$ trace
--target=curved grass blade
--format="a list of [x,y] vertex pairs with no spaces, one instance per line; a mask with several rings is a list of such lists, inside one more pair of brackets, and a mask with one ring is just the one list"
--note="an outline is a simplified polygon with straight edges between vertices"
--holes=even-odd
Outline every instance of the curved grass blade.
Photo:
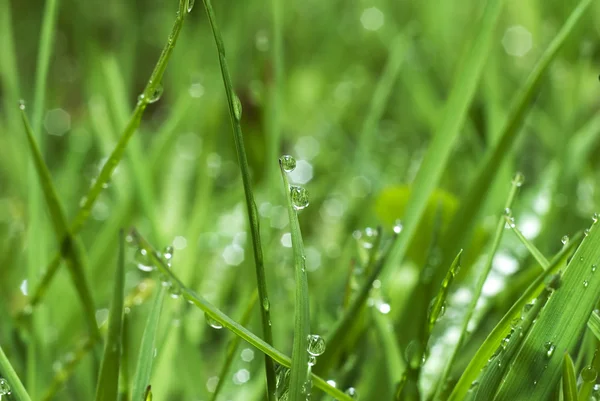
[[[459,339],[453,350],[450,358],[444,368],[443,373],[438,383],[435,398],[439,399],[443,386],[447,379],[451,369],[454,365],[455,359],[467,333],[467,328],[475,309],[483,288],[485,282],[488,276],[492,266],[494,257],[499,246],[504,230],[505,223],[504,216],[501,216],[497,224],[494,236],[487,259],[486,263],[479,276],[474,289],[471,301],[463,318]],[[504,207],[510,209],[522,180],[522,175],[518,172],[512,182],[508,197]]]
[[527,113],[530,109],[530,105],[542,81],[543,76],[581,17],[590,4],[592,0],[582,0],[545,51],[524,83],[522,91],[517,95],[501,133],[482,163],[468,191],[469,196],[463,201],[448,227],[445,238],[443,251],[444,255],[449,255],[464,242],[473,229],[477,217],[496,175],[498,168],[509,154],[512,146],[515,142]]
[[95,401],[113,401],[118,399],[119,377],[121,358],[123,323],[124,289],[124,267],[125,263],[124,256],[125,241],[122,229],[119,235],[119,252],[116,272],[114,282],[113,298],[111,304],[108,327],[108,332],[96,390]]
[[[87,220],[94,204],[106,184],[110,179],[114,170],[122,158],[128,142],[139,126],[142,117],[150,99],[157,90],[180,33],[186,12],[186,0],[180,0],[176,19],[164,48],[145,88],[138,101],[130,119],[113,151],[103,166],[86,196],[84,204],[79,210],[70,228],[71,235],[76,235],[81,229]],[[61,251],[55,255],[49,264],[38,286],[33,293],[30,303],[27,307],[33,307],[37,305],[45,293],[60,265],[60,260],[64,255]]]
[[540,292],[545,286],[544,282],[551,274],[555,274],[558,270],[566,261],[575,246],[582,238],[582,234],[577,234],[556,256],[548,269],[542,272],[523,294],[513,305],[491,332],[480,347],[463,373],[448,399],[448,401],[463,401],[471,385],[476,379],[494,351],[508,333],[510,329],[512,321],[519,316],[524,306]]
[[[248,330],[232,319],[205,299],[184,285],[174,273],[168,268],[158,252],[134,229],[130,233],[136,243],[145,250],[159,270],[163,275],[167,276],[172,285],[178,287],[181,291],[183,298],[195,305],[204,312],[207,316],[221,324],[225,328],[241,338],[262,352],[269,355],[272,360],[288,368],[291,368],[291,358],[287,356]],[[353,401],[352,397],[344,393],[338,389],[330,385],[323,379],[313,373],[312,378],[314,385],[338,401]]]
[[550,263],[536,246],[527,239],[516,226],[516,225],[510,216],[505,216],[506,223],[512,230],[527,249],[540,266],[545,270],[549,269]]
[[[229,345],[225,361],[218,376],[218,377],[222,378],[226,377],[235,357],[241,338],[235,335],[234,337]],[[249,323],[254,308],[258,299],[258,293],[256,289],[253,293],[245,311],[240,321],[240,325],[245,326]],[[219,395],[226,381],[224,380],[219,380],[213,394],[212,393],[211,401],[217,401]]]
[[600,277],[595,276],[592,266],[600,261],[600,224],[594,224],[573,256],[564,273],[561,287],[554,293],[540,314],[536,323],[525,340],[518,357],[522,366],[527,366],[527,371],[517,368],[509,371],[495,399],[500,401],[514,399],[526,389],[531,399],[547,399],[556,388],[561,374],[562,358],[544,358],[544,344],[551,343],[559,355],[568,352],[572,352],[585,328],[592,312],[600,297]]
[[282,159],[279,159],[279,163],[285,192],[289,219],[294,260],[295,282],[296,282],[295,301],[294,333],[292,353],[292,363],[290,375],[290,390],[289,392],[291,401],[304,401],[311,392],[307,389],[308,369],[308,338],[310,334],[310,321],[308,284],[305,266],[305,256],[301,233],[296,210],[292,198],[292,188],[288,181],[287,175],[283,166]]
[[598,313],[598,311],[594,311],[591,315],[587,325],[590,330],[594,335],[599,342],[600,340],[600,316]]
[[144,393],[149,385],[154,361],[154,354],[156,346],[156,340],[162,307],[166,290],[167,289],[163,286],[158,290],[148,316],[142,337],[136,369],[133,382],[132,400],[143,400]]
[[442,313],[446,299],[448,294],[449,288],[460,268],[460,263],[463,250],[461,249],[455,258],[446,275],[436,296],[432,301],[428,312],[426,332],[425,338],[428,340],[435,324]]
[[86,279],[82,261],[76,248],[75,240],[69,231],[67,225],[67,219],[62,207],[52,180],[51,175],[41,155],[25,112],[25,107],[22,103],[20,107],[25,132],[27,137],[30,151],[31,152],[35,167],[51,217],[56,238],[61,247],[62,253],[68,257],[68,265],[75,288],[81,300],[89,328],[93,336],[98,336],[98,330],[95,318],[95,308],[89,285]]
[[[257,207],[254,199],[251,178],[243,138],[241,126],[242,106],[240,101],[233,89],[233,85],[226,58],[223,38],[216,22],[216,18],[210,0],[203,1],[216,44],[223,81],[227,98],[237,156],[240,166],[252,239],[256,275],[261,307],[262,332],[266,342],[272,345],[273,341],[271,326],[270,310],[263,256],[260,233],[260,221]],[[274,362],[265,354],[265,366],[267,382],[267,400],[276,401],[276,378]]]
[[10,362],[6,356],[1,346],[0,347],[0,377],[4,378],[8,383],[11,389],[12,394],[17,401],[31,401],[30,397],[15,371]]
[[562,378],[563,390],[564,401],[578,401],[577,386],[577,379],[573,362],[569,354],[565,353],[563,364],[563,374]]

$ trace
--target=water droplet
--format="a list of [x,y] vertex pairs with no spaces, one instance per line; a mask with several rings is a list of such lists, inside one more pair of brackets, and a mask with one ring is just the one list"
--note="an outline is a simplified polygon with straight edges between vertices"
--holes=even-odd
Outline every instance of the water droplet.
[[297,186],[290,186],[290,192],[292,204],[295,210],[301,210],[305,208],[309,205],[309,199],[308,192],[305,188]]
[[19,109],[21,110],[25,110],[26,108],[25,101],[22,99],[20,99],[19,102]]
[[141,104],[146,102],[146,99],[144,94],[143,93],[138,96],[138,104]]
[[507,208],[509,207],[505,208],[503,213],[505,216],[509,216],[513,213],[512,212],[511,208]]
[[597,270],[597,265],[595,264],[594,263],[591,267],[591,271],[594,272]]
[[513,216],[509,216],[511,217],[507,217],[507,222],[506,220],[505,228],[514,228],[516,227],[515,220]]
[[215,329],[219,329],[223,328],[222,324],[217,321],[205,313],[205,319],[208,325]]
[[0,378],[0,395],[0,399],[2,398],[1,396],[4,395],[10,395],[11,393],[11,389],[8,383],[4,378]]
[[587,288],[589,284],[589,281],[588,280],[584,280],[583,283],[584,288]]
[[308,364],[308,365],[312,367],[313,366],[316,364],[316,357],[312,355],[309,355]]
[[141,248],[139,248],[136,252],[134,257],[138,268],[143,271],[148,272],[152,271],[156,268],[155,267],[152,263],[150,258],[145,249]]
[[170,295],[173,299],[177,299],[181,297],[182,293],[182,291],[180,287],[176,285],[172,285],[170,289]]
[[233,109],[236,120],[240,121],[242,116],[242,104],[239,98],[236,94],[233,94]]
[[471,391],[475,390],[479,385],[479,381],[476,380],[472,382],[469,389]]
[[549,359],[553,355],[556,348],[555,344],[549,341],[544,344],[544,348],[546,351],[546,355]]
[[600,216],[597,212],[593,214],[592,219],[594,224],[598,222],[600,220]]
[[163,93],[163,89],[162,85],[158,84],[154,89],[150,96],[149,94],[147,99],[147,103],[153,103],[159,100]]
[[186,5],[188,14],[189,13],[192,11],[192,10],[194,6],[195,2],[195,0],[187,0]]
[[270,302],[268,298],[266,297],[264,298],[263,299],[262,304],[263,308],[265,311],[269,311],[270,309]]
[[310,355],[314,356],[318,356],[322,355],[325,351],[326,345],[324,339],[318,335],[308,335],[308,343],[307,350]]
[[525,179],[524,175],[520,172],[517,172],[513,178],[512,183],[513,185],[517,187],[521,187]]
[[584,367],[581,372],[581,377],[583,381],[588,382],[593,382],[595,381],[597,377],[597,372],[596,370],[593,366],[589,365],[585,367]]
[[168,260],[171,260],[173,256],[173,252],[174,252],[173,246],[168,246],[164,248],[163,253],[164,258]]
[[568,235],[564,235],[561,239],[561,243],[564,245],[568,244],[569,240],[569,239]]
[[284,155],[279,158],[282,167],[285,172],[292,172],[296,167],[296,162],[295,158],[289,155]]
[[358,394],[355,388],[353,387],[348,387],[350,388],[346,389],[344,393],[352,398],[352,399],[357,400],[358,400]]
[[590,231],[589,229],[585,229],[583,232],[584,236],[587,237],[589,235]]
[[396,220],[394,226],[393,225],[393,230],[395,234],[400,234],[403,228],[403,224],[401,220]]

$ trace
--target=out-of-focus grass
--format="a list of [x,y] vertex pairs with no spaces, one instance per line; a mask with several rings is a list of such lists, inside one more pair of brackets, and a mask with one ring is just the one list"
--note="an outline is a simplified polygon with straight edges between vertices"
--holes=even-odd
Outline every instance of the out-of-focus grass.
[[[362,400],[422,399],[447,398],[455,387],[468,388],[479,361],[490,357],[520,311],[512,306],[531,301],[543,290],[543,278],[560,265],[552,257],[561,250],[561,238],[589,228],[591,215],[600,209],[600,134],[598,68],[600,64],[600,7],[595,1],[566,34],[563,46],[531,82],[530,74],[579,1],[505,1],[495,26],[489,26],[489,49],[482,59],[468,57],[483,32],[481,20],[484,7],[496,2],[432,2],[359,1],[249,2],[216,2],[213,6],[227,56],[232,91],[240,101],[244,148],[257,209],[273,343],[268,352],[292,356],[296,294],[291,230],[278,172],[278,156],[289,153],[298,161],[289,181],[310,191],[310,205],[298,213],[305,251],[309,298],[300,301],[310,308],[310,332],[326,339],[327,351],[311,370]],[[243,316],[257,284],[243,182],[229,116],[236,100],[225,92],[211,26],[199,0],[186,17],[168,65],[146,85],[176,18],[177,2],[59,1],[20,2],[0,0],[0,316],[0,345],[4,353],[0,376],[15,381],[12,400],[49,393],[62,400],[91,400],[96,393],[100,351],[90,341],[77,290],[61,265],[33,310],[34,321],[24,318],[46,267],[59,252],[62,240],[51,227],[54,214],[47,208],[22,126],[18,100],[25,99],[41,154],[66,215],[78,232],[100,333],[105,333],[108,309],[112,298],[119,229],[134,226],[157,248],[173,245],[172,270],[185,286],[231,317]],[[119,388],[131,390],[137,361],[148,361],[150,342],[141,343],[146,326],[155,338],[150,382],[155,400],[209,399],[219,381],[222,400],[263,400],[267,391],[262,351],[242,342],[225,377],[220,377],[231,335],[206,325],[203,312],[179,298],[166,296],[157,326],[145,324],[158,310],[153,296],[135,296],[148,279],[160,281],[134,247],[125,254],[125,294],[133,294],[122,344],[126,349]],[[591,330],[578,345],[555,354],[551,374],[542,383],[558,398],[560,384],[564,352],[570,352],[577,376],[585,366],[599,363],[593,357],[598,342]],[[429,308],[451,263],[462,247],[462,262],[426,347],[420,344]],[[514,172],[522,171],[526,178],[510,212],[522,238],[505,232],[495,254],[489,251]],[[487,259],[493,262],[446,383],[438,382],[461,333],[461,326]],[[95,203],[87,193],[124,131],[132,136],[107,185],[97,184]],[[533,324],[515,363],[536,351],[529,346],[548,331]],[[159,82],[164,90],[160,99],[129,119],[141,93],[152,97]],[[265,328],[257,309],[244,329],[262,338]],[[320,390],[326,384],[313,382],[313,399],[328,399]],[[564,272],[576,277],[577,263],[559,263]],[[516,371],[503,377],[523,388]],[[412,370],[400,392],[397,387],[407,367]],[[404,232],[393,233],[396,219],[404,220]],[[499,398],[518,390],[502,384]],[[540,269],[539,260],[553,260],[547,273]],[[587,396],[593,391],[593,381],[578,389]],[[87,221],[78,209],[87,202],[90,208]],[[518,101],[524,87],[532,101]],[[466,114],[452,116],[452,103]],[[571,300],[561,306],[567,310],[578,306]],[[501,141],[511,131],[511,147]],[[136,384],[136,394],[146,389],[141,382]],[[472,96],[458,96],[471,88]]]

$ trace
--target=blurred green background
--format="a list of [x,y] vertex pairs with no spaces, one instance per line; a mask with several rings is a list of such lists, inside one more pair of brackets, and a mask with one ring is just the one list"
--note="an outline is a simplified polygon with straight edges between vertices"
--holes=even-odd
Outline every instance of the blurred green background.
[[[325,334],[339,316],[344,299],[352,266],[364,259],[365,228],[381,225],[389,239],[395,219],[402,219],[413,180],[461,66],[458,62],[475,37],[483,1],[334,0],[270,1],[215,1],[214,8],[224,39],[235,89],[243,106],[242,126],[260,214],[276,348],[291,353],[294,285],[288,221],[277,159],[281,154],[292,154],[299,162],[290,179],[310,191],[310,206],[299,214],[305,243],[311,300],[312,332]],[[174,246],[173,268],[185,283],[237,320],[243,314],[256,282],[242,186],[214,40],[200,0],[187,18],[163,80],[164,93],[159,101],[150,105],[112,180],[95,205],[81,235],[87,251],[87,266],[100,325],[106,318],[116,258],[118,229],[134,226],[157,247]],[[88,1],[59,1],[44,104],[40,111],[39,142],[69,219],[73,218],[90,184],[115,145],[167,39],[177,8],[177,1]],[[511,177],[519,169],[527,180],[514,209],[520,228],[546,253],[560,249],[560,236],[578,231],[600,204],[600,114],[600,41],[600,4],[594,3],[547,73],[518,139],[497,174],[472,241],[465,245],[470,265],[479,258],[506,197]],[[425,262],[438,215],[450,216],[462,200],[478,166],[499,133],[515,96],[531,69],[576,4],[574,0],[508,0],[495,32],[493,46],[461,136],[402,267],[385,272],[371,300],[395,324],[401,352],[411,340],[402,325],[411,326],[406,304],[420,268]],[[0,316],[14,316],[26,305],[30,289],[58,248],[43,199],[38,213],[31,213],[31,188],[38,186],[16,104],[24,98],[31,117],[44,1],[0,1]],[[203,314],[178,300],[166,299],[152,384],[157,400],[209,400],[232,334],[205,326]],[[39,309],[43,317],[33,336],[39,345],[35,382],[28,386],[34,399],[40,399],[86,331],[83,315],[66,269],[62,268]],[[395,384],[375,376],[385,357],[377,337],[368,328],[352,339],[349,355],[332,376],[343,387],[356,386],[365,400],[390,399]],[[260,353],[243,344],[228,376],[221,400],[260,400],[265,382]],[[131,297],[127,342],[132,372],[154,282],[151,274],[136,268],[134,255],[129,253],[126,291],[142,293]],[[0,342],[27,383],[27,345],[32,337],[9,320],[0,320]],[[86,400],[93,398],[97,370],[89,354],[55,399]],[[516,241],[505,241],[493,298],[517,268],[501,270],[503,266],[524,265],[527,257]],[[258,311],[248,327],[260,334]]]

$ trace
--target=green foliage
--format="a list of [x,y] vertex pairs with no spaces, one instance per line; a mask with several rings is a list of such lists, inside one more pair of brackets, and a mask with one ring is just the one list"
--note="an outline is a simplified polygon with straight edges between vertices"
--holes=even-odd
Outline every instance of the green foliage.
[[[597,270],[600,265],[600,191],[597,27],[600,23],[599,4],[590,0],[465,1],[460,3],[336,0],[321,2],[246,1],[239,4],[195,0],[129,2],[48,0],[30,3],[0,0],[0,396],[1,400],[206,400],[259,401],[350,400],[441,401],[530,399],[591,401],[600,399],[600,287]],[[128,248],[118,234],[129,229]]]

